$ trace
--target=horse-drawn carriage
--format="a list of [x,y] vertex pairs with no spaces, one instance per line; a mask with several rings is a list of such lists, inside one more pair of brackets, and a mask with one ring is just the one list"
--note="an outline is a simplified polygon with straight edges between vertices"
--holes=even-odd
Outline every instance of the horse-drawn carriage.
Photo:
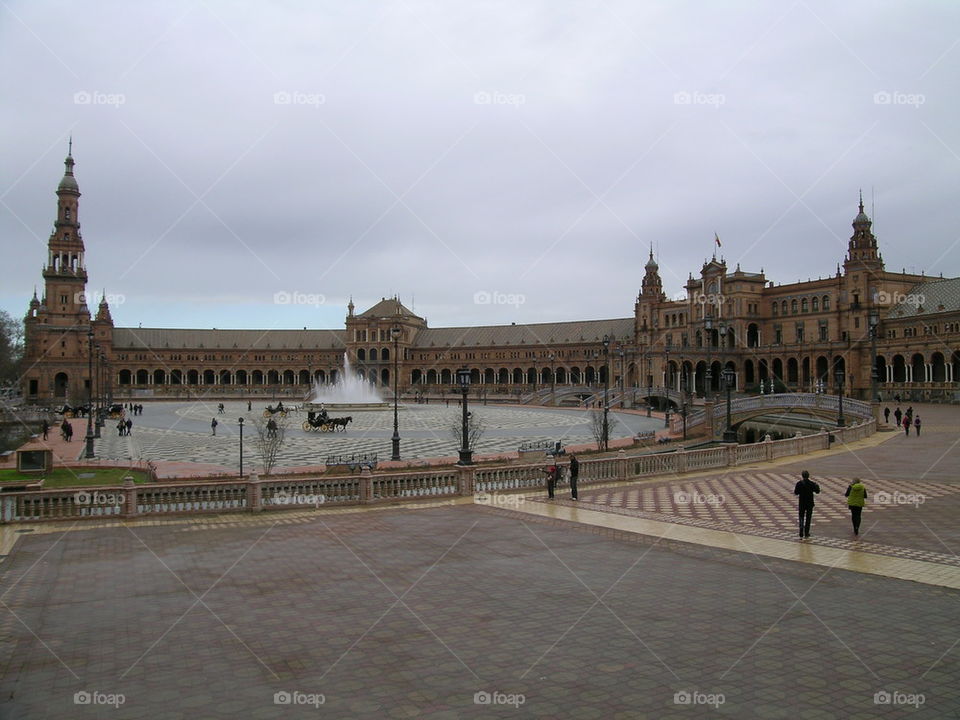
[[280,414],[280,417],[285,417],[288,411],[283,405],[281,400],[276,407],[274,407],[267,405],[263,413],[263,418],[269,418],[275,414]]
[[323,432],[346,431],[348,425],[352,420],[352,416],[333,418],[329,417],[325,411],[318,412],[310,411],[307,418],[302,425],[302,429],[307,432],[316,431]]
[[107,410],[107,414],[109,419],[113,420],[122,419],[125,415],[125,410],[123,404],[111,404]]
[[61,414],[66,418],[85,417],[90,411],[90,405],[71,406],[66,404],[56,411]]

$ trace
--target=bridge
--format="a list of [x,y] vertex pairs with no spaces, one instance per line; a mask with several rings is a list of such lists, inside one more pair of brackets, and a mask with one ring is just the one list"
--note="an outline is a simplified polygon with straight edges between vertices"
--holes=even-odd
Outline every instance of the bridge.
[[[604,392],[602,387],[598,388],[586,385],[574,386],[563,385],[553,389],[546,387],[524,395],[520,398],[520,404],[539,405],[571,405],[584,403],[588,406],[602,404]],[[682,404],[684,395],[681,391],[664,387],[643,388],[629,388],[622,392],[612,386],[608,391],[609,404],[610,408],[623,407],[627,400],[633,407],[647,403],[647,398],[655,398],[661,401],[654,405],[664,405],[668,401],[677,408]]]
[[[835,395],[812,393],[781,393],[735,399],[731,401],[731,425],[735,427],[748,420],[779,413],[801,414],[824,420],[826,425],[835,425],[839,414],[840,397]],[[688,414],[686,420],[687,432],[699,430],[706,424],[712,426],[714,435],[719,433],[726,427],[726,402],[709,403],[703,408]],[[874,416],[870,403],[843,397],[843,411],[845,419],[868,420]],[[670,429],[673,433],[683,432],[683,418],[676,414],[671,417]]]

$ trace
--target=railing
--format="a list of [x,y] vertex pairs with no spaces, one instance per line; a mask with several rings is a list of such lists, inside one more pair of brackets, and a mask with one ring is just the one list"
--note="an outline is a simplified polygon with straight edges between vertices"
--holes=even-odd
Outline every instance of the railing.
[[[257,474],[228,480],[134,484],[131,479],[121,487],[94,487],[0,493],[0,522],[9,523],[158,515],[237,512],[367,504],[470,495],[494,491],[533,490],[545,487],[545,462],[495,466],[465,466],[446,469],[373,474],[367,467],[358,475],[343,477],[316,475],[258,478]],[[855,442],[876,432],[873,418],[860,424],[810,435],[748,445],[724,445],[696,450],[630,455],[621,450],[618,456],[581,460],[579,480],[583,484],[619,482],[640,478],[724,468],[830,448],[831,438],[842,443]],[[568,463],[560,463],[566,476]]]
[[[781,393],[775,394],[734,399],[730,403],[731,417],[733,418],[759,410],[781,411],[800,410],[816,410],[832,414],[839,414],[840,398],[835,395],[808,393]],[[843,399],[844,414],[853,418],[868,419],[873,415],[870,403],[845,397]],[[706,422],[706,411],[702,409],[687,415],[686,427],[689,431]],[[714,418],[718,421],[724,420],[726,413],[726,402],[718,402],[713,407]],[[671,431],[680,432],[683,425],[682,417],[674,414],[671,420]]]

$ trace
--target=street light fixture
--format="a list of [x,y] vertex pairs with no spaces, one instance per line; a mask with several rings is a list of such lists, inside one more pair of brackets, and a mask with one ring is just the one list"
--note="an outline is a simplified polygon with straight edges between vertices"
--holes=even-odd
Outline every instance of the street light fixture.
[[871,403],[879,401],[877,390],[878,379],[877,364],[877,337],[879,321],[879,311],[876,307],[872,307],[869,312],[868,319],[871,342],[871,356],[872,360],[871,369]]
[[670,412],[671,408],[670,389],[671,391],[670,382],[671,378],[670,369],[670,354],[671,344],[669,338],[665,347],[665,361],[664,380],[666,400],[665,409],[664,428],[670,428]]
[[240,448],[240,477],[242,480],[243,474],[243,435],[244,419],[241,415],[238,420],[239,424]]
[[400,449],[400,438],[398,430],[398,342],[401,334],[401,330],[399,326],[392,326],[391,331],[394,346],[393,365],[394,394],[392,451],[391,460],[396,461],[401,460]]
[[737,433],[732,429],[731,414],[731,390],[735,382],[735,373],[733,369],[726,367],[723,371],[723,378],[725,383],[727,396],[726,401],[726,428],[723,435],[723,443],[737,443]]
[[461,368],[457,370],[457,378],[462,396],[462,441],[461,448],[459,452],[459,465],[469,465],[473,464],[472,457],[472,451],[469,446],[468,408],[468,394],[471,378],[470,370],[466,368]]
[[604,352],[604,396],[603,419],[603,441],[604,451],[609,450],[609,426],[608,422],[609,404],[609,353],[610,337],[606,334],[602,341]]
[[712,341],[713,319],[712,315],[708,314],[704,319],[704,324],[706,332],[707,356],[707,366],[705,376],[704,398],[708,398],[708,393],[712,391]]
[[649,347],[646,354],[647,376],[647,410],[646,414],[648,418],[651,417],[652,395],[652,382],[653,378],[652,373],[652,360],[649,353]]
[[839,399],[837,425],[841,427],[845,426],[845,420],[843,412],[843,394],[845,375],[844,370],[837,368],[835,371],[835,381],[838,386],[839,392]]
[[555,385],[556,384],[555,371],[555,354],[551,353],[549,357],[551,365],[551,399],[555,407],[557,405]]
[[88,407],[85,458],[90,459],[94,459],[94,437],[92,425],[92,417],[93,413],[92,402],[93,380],[93,346],[94,334],[92,328],[88,332],[87,336],[88,340],[88,392],[87,403]]
[[[94,403],[95,407],[91,406],[90,412],[94,414],[94,439],[101,439],[102,416],[102,412],[100,395],[102,390],[100,380],[99,348],[95,345],[94,347],[95,357],[92,358],[95,360],[94,371],[91,377],[91,381],[94,391]],[[94,381],[97,384],[93,385]]]

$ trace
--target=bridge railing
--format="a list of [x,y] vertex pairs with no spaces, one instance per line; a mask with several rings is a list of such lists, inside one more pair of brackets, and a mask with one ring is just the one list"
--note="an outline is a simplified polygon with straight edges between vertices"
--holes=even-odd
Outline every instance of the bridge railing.
[[[457,466],[450,468],[406,472],[374,473],[367,467],[359,475],[341,476],[307,475],[292,477],[249,476],[224,480],[135,484],[130,480],[119,486],[6,492],[0,494],[0,522],[7,523],[138,517],[145,516],[297,509],[388,503],[407,500],[449,498],[487,492],[537,490],[545,488],[546,462],[492,466]],[[617,456],[581,460],[579,480],[582,485],[623,482],[646,477],[677,475],[693,471],[700,472],[828,449],[832,438],[842,443],[857,441],[875,432],[874,418],[859,424],[816,434],[748,445],[729,444],[696,450],[648,454],[628,454],[621,450]],[[559,461],[567,479],[569,462]]]

